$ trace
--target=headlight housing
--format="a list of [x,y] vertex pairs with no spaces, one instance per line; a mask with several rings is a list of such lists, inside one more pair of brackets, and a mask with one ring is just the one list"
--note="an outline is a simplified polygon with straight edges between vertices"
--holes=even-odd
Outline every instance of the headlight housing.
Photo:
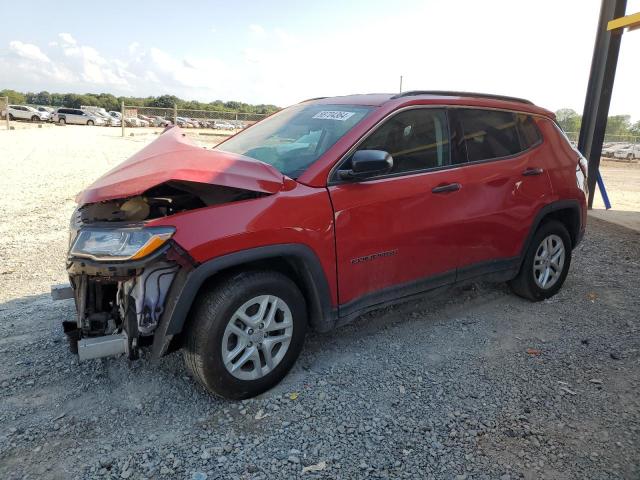
[[169,240],[176,230],[171,227],[140,227],[136,228],[84,228],[78,231],[69,254],[74,257],[88,258],[99,261],[115,261],[138,260],[154,252]]

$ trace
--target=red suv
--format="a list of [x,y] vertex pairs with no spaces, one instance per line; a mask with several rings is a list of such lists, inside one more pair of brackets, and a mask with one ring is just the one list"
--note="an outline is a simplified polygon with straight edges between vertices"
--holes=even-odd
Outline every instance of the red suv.
[[551,297],[561,288],[569,268],[572,251],[583,236],[585,226],[586,162],[565,138],[552,113],[521,99],[494,95],[418,90],[397,95],[378,94],[312,99],[280,111],[208,150],[194,145],[178,127],[169,128],[152,143],[102,177],[77,197],[79,206],[72,219],[68,269],[78,312],[77,320],[63,325],[81,359],[125,353],[134,359],[142,346],[150,346],[153,359],[182,348],[189,371],[207,390],[234,399],[250,397],[268,389],[284,377],[299,355],[307,329],[324,332],[351,320],[365,311],[439,287],[486,276],[509,283],[515,293],[534,301]]

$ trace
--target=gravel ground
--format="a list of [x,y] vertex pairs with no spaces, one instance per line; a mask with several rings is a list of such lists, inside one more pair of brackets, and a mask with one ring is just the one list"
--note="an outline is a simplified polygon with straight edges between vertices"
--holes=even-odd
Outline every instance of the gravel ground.
[[81,137],[69,127],[0,133],[3,205],[0,210],[1,254],[0,279],[0,478],[199,478],[432,478],[437,479],[640,478],[640,286],[640,234],[593,219],[585,240],[577,250],[566,285],[555,298],[535,305],[511,295],[505,286],[480,283],[444,291],[395,307],[373,312],[330,334],[309,336],[299,362],[282,384],[256,399],[236,403],[210,397],[188,376],[178,353],[165,358],[154,368],[146,358],[132,363],[120,358],[78,363],[68,350],[59,322],[74,317],[72,301],[52,302],[47,294],[50,283],[62,282],[67,225],[75,193],[100,173],[142,146],[148,138],[119,138],[96,127]]

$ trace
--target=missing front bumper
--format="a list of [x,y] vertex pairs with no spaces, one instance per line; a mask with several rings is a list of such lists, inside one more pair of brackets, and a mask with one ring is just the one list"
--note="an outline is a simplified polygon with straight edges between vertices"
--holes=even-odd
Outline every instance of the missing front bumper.
[[80,259],[70,259],[67,265],[70,281],[70,286],[58,285],[52,287],[52,299],[57,300],[74,297],[77,313],[76,321],[63,321],[63,327],[73,353],[77,353],[80,360],[125,354],[132,359],[137,358],[139,346],[151,345],[174,279],[180,270],[190,269],[191,264],[168,250],[143,262],[111,264],[107,265]]
[[126,333],[117,334],[97,337],[85,338],[80,339],[77,343],[77,350],[79,361],[82,361],[112,356],[117,356],[123,354],[129,354],[129,342]]

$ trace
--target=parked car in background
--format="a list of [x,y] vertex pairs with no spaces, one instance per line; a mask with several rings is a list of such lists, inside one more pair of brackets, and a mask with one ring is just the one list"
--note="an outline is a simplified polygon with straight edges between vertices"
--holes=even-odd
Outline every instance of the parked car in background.
[[[21,105],[8,105],[7,111],[10,120],[18,120],[41,121],[48,121],[51,117],[50,113],[46,111],[42,112],[33,107],[29,106]],[[7,113],[6,112],[2,115],[5,117]]]
[[170,128],[125,162],[106,173],[77,197],[78,207],[72,216],[67,265],[78,315],[62,324],[81,360],[123,353],[135,359],[141,346],[150,345],[153,359],[182,348],[187,369],[209,391],[235,400],[255,396],[277,384],[292,367],[301,350],[308,330],[324,332],[345,324],[365,312],[435,289],[483,278],[508,282],[514,293],[535,302],[550,298],[560,290],[569,272],[572,253],[584,235],[586,221],[587,161],[568,141],[551,112],[520,99],[498,95],[423,91],[398,94],[355,95],[311,100],[286,108],[209,150],[194,144],[178,127]]
[[88,112],[80,109],[64,108],[60,108],[53,114],[52,121],[53,121],[62,125],[67,124],[76,124],[92,126],[97,125],[101,126],[105,125],[105,119],[91,112]]
[[184,117],[177,117],[177,123],[179,127],[184,128],[193,128],[194,126],[193,124],[188,118]]
[[151,125],[155,127],[166,127],[173,124],[173,122],[161,116],[153,116],[149,118],[151,119]]
[[134,116],[130,117],[126,117],[125,120],[125,126],[130,127],[148,127],[149,125],[149,121],[142,119],[138,117],[132,117]]
[[619,151],[618,150],[626,148],[630,144],[614,142],[604,145],[603,146],[603,150],[602,148],[601,156],[610,158],[614,156],[615,152]]
[[104,108],[95,106],[81,106],[81,110],[89,113],[103,119],[106,126],[116,126],[120,124],[120,121],[114,122],[114,119]]
[[51,118],[55,110],[53,107],[43,106],[37,106],[33,108],[35,108],[40,112],[47,113],[49,116],[49,120],[51,120]]
[[200,128],[201,126],[199,121],[192,118],[186,117],[185,116],[185,121],[190,124],[193,128]]
[[137,118],[143,121],[148,123],[147,124],[146,126],[149,126],[153,124],[153,121],[151,117],[140,114],[138,114]]
[[625,159],[629,160],[640,159],[640,144],[632,144],[624,147],[619,148],[614,152],[613,157],[619,159]]
[[232,124],[226,121],[215,121],[214,124],[213,128],[215,129],[222,130],[234,130],[235,126]]

